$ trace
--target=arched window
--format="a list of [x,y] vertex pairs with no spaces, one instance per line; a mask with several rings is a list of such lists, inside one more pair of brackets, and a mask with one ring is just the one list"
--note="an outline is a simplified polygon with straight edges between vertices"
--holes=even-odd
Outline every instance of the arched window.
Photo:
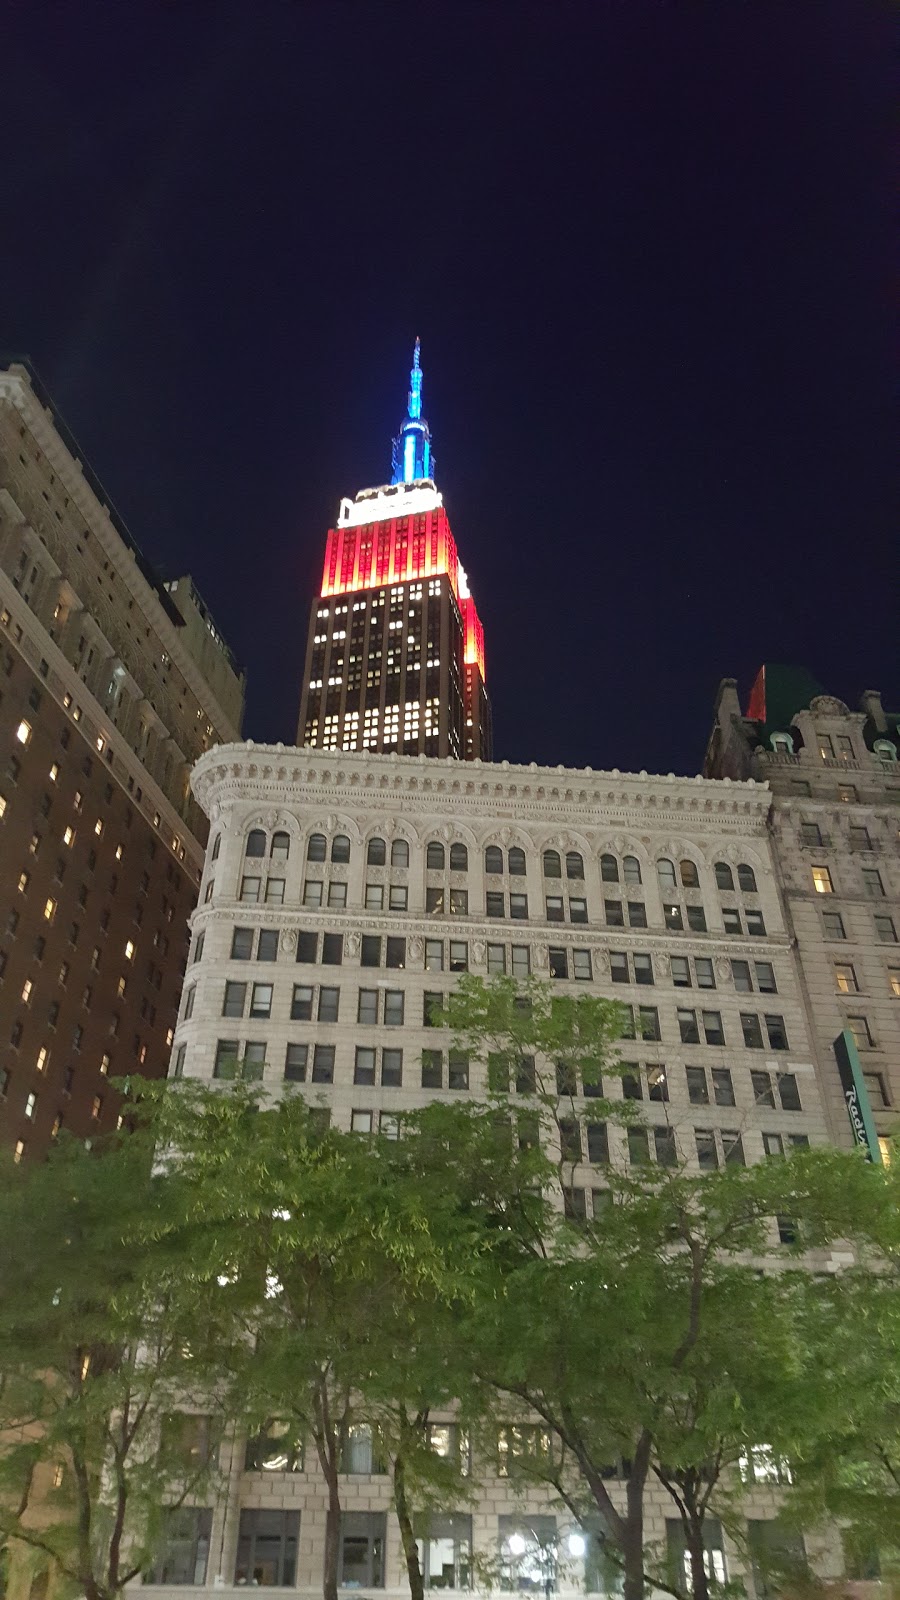
[[278,831],[273,834],[270,849],[270,856],[275,861],[284,863],[289,857],[290,837],[286,831]]
[[714,868],[717,887],[721,891],[730,891],[734,889],[733,875],[730,866],[726,863],[721,861],[716,863]]
[[508,870],[511,875],[521,876],[526,875],[526,858],[524,850],[519,847],[511,847],[508,852]]
[[681,882],[684,887],[694,888],[699,887],[699,874],[696,864],[691,860],[686,858],[680,861],[679,865]]
[[584,879],[584,867],[582,855],[577,852],[571,851],[566,853],[566,874],[568,879]]
[[786,732],[772,732],[770,739],[771,748],[774,752],[793,753],[793,740],[791,735]]
[[632,855],[628,855],[623,858],[623,876],[625,884],[640,885],[642,882],[641,870],[638,858]]
[[426,853],[426,866],[428,870],[437,871],[443,870],[445,866],[445,850],[443,844],[436,841],[428,842]]
[[314,862],[325,862],[327,857],[326,840],[325,835],[318,833],[312,833],[309,838],[307,848],[307,861]]
[[219,856],[221,843],[221,834],[217,834],[213,844],[210,858],[212,862],[215,862]]
[[252,829],[247,836],[245,855],[252,857],[261,857],[265,856],[266,840],[266,833],[260,829]]
[[600,857],[601,873],[601,878],[603,882],[619,882],[619,872],[618,863],[615,856],[611,854],[605,853]]
[[453,843],[450,847],[450,853],[449,862],[451,871],[462,872],[468,872],[468,856],[467,847],[460,843]]
[[503,857],[502,850],[496,846],[491,846],[486,848],[485,853],[485,872],[489,874],[502,874],[503,870]]
[[386,846],[384,840],[376,837],[369,840],[367,850],[367,864],[375,866],[384,866],[386,863]]
[[341,834],[334,836],[331,847],[331,859],[333,863],[346,864],[350,862],[350,840],[348,836]]
[[406,840],[402,839],[396,839],[392,842],[391,849],[391,865],[394,867],[407,868],[409,865],[409,846]]
[[738,882],[740,890],[745,893],[757,893],[757,885],[754,871],[749,864],[743,863],[738,865],[737,871],[738,875]]
[[671,890],[676,888],[676,878],[674,862],[667,858],[661,858],[657,863],[657,871],[660,887],[665,890]]
[[893,744],[888,739],[877,739],[873,745],[873,753],[882,760],[890,762],[897,762],[897,752]]
[[559,853],[554,850],[546,850],[543,854],[543,872],[546,877],[561,878],[561,861]]

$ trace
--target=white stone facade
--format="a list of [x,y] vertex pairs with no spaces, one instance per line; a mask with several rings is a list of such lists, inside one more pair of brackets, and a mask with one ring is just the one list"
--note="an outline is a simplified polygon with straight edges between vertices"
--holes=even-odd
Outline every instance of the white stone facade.
[[[473,1063],[467,1089],[448,1086],[447,1035],[425,1024],[425,996],[451,988],[451,940],[457,963],[486,976],[501,960],[549,978],[564,951],[567,975],[556,981],[646,1009],[636,1037],[621,1046],[641,1086],[652,1160],[670,1131],[687,1166],[722,1162],[738,1134],[748,1163],[795,1141],[824,1142],[827,1136],[794,957],[776,886],[767,823],[771,796],[763,784],[313,751],[249,743],[215,748],[193,769],[193,790],[210,819],[210,836],[170,1072],[211,1081],[221,1040],[254,1047],[266,1089],[280,1094],[288,1060],[306,1067],[302,1090],[345,1129],[406,1108],[483,1089],[482,1069]],[[326,1499],[313,1461],[303,1473],[244,1471],[243,1441],[237,1439],[213,1525],[205,1585],[233,1585],[241,1512],[262,1508],[301,1514],[295,1588],[319,1592]],[[563,1535],[568,1522],[541,1491],[515,1494],[491,1466],[474,1507],[446,1507],[471,1516],[475,1551],[497,1554],[506,1516],[552,1515]],[[377,1592],[403,1593],[406,1586],[387,1477],[363,1473],[343,1477],[345,1510],[386,1516],[385,1571]],[[648,1538],[662,1540],[675,1506],[651,1486],[647,1506]],[[586,1161],[573,1178],[590,1215],[593,1188],[603,1188],[602,1164]],[[422,1051],[441,1050],[441,1087],[423,1087]],[[754,1489],[751,1516],[774,1517],[776,1490]],[[609,1158],[615,1164],[630,1159],[625,1134],[609,1128]],[[561,1589],[583,1587],[577,1560],[559,1579]],[[311,1020],[296,1016],[295,985],[310,996]],[[445,869],[428,866],[428,845],[444,847]],[[500,850],[503,872],[485,871],[487,849]],[[836,1570],[831,1547],[817,1554],[821,1570]],[[741,1560],[725,1542],[729,1572],[737,1577]],[[575,1102],[585,1128],[590,1119],[589,1099]],[[368,1067],[374,1051],[374,1082],[355,1082]],[[317,1046],[324,1047],[318,1078],[313,1082]],[[381,965],[367,966],[379,940]],[[719,888],[727,866],[734,887]]]

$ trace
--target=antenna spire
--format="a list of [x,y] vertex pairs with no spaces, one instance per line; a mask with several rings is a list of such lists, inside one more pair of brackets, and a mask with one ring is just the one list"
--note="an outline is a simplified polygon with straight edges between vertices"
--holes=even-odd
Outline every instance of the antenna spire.
[[392,484],[409,483],[422,479],[430,479],[433,474],[430,430],[422,412],[422,390],[423,374],[420,363],[420,341],[418,336],[415,341],[408,396],[407,415],[392,446]]

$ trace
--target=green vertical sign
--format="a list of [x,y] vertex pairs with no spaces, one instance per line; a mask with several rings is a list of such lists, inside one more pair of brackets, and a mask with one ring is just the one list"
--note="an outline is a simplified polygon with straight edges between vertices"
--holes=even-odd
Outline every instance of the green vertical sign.
[[845,1029],[837,1037],[833,1045],[851,1127],[856,1144],[864,1148],[869,1160],[876,1164],[882,1164],[881,1152],[872,1114],[871,1106],[854,1037],[850,1029]]

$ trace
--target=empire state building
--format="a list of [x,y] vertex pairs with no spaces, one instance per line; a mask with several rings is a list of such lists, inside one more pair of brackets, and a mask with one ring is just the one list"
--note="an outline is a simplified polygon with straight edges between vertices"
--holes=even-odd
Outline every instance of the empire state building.
[[341,502],[336,525],[328,531],[321,591],[311,608],[297,744],[332,750],[366,750],[462,759],[491,758],[491,715],[486,689],[483,630],[434,477],[430,430],[422,411],[420,344],[416,339],[406,413],[392,450],[391,484],[366,489]]

